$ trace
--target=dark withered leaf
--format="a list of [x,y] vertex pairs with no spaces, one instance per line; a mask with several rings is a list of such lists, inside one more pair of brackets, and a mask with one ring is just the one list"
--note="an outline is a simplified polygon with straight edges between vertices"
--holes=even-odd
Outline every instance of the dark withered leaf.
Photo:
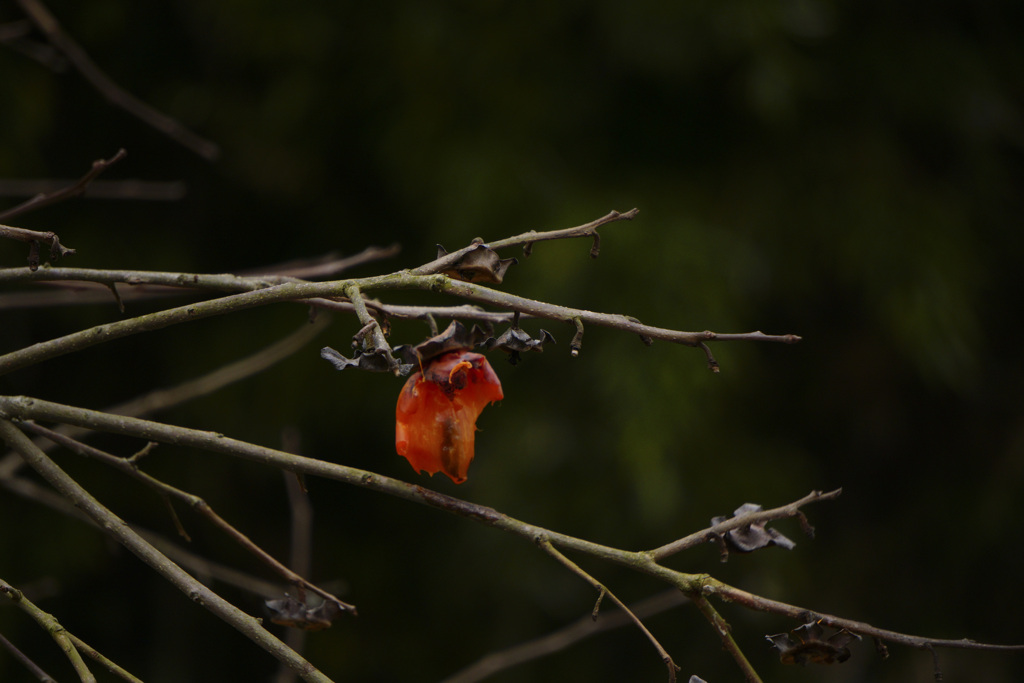
[[475,348],[479,343],[488,334],[475,325],[472,329],[467,329],[460,321],[452,321],[450,325],[441,333],[415,346],[402,345],[395,347],[394,351],[405,362],[416,365],[450,351]]
[[265,600],[265,608],[271,621],[276,624],[313,631],[323,630],[331,626],[334,619],[344,613],[345,609],[340,605],[332,600],[325,600],[316,605],[311,607],[307,604],[289,595],[284,598]]
[[[357,349],[351,359],[346,357],[336,350],[330,347],[323,347],[320,352],[321,357],[329,362],[339,371],[352,368],[373,372],[392,372],[387,356],[383,349],[364,352]],[[413,364],[398,364],[399,373],[404,376],[409,374],[417,365]]]
[[[852,655],[847,645],[856,640],[860,640],[860,636],[845,629],[841,629],[825,640],[824,630],[819,622],[815,620],[804,624],[788,633],[769,635],[765,637],[779,653],[781,662],[785,664],[798,664],[805,667],[808,663],[829,664],[845,662]],[[790,634],[796,635],[795,640]]]
[[[774,545],[788,550],[794,548],[796,544],[790,539],[774,529],[767,528],[764,522],[748,524],[726,532],[724,538],[730,549],[743,553],[748,553],[766,547]],[[737,517],[762,510],[762,506],[752,503],[746,503],[735,510],[733,517]],[[712,526],[725,522],[728,518],[724,516],[718,516],[711,519]]]
[[[518,262],[516,258],[501,259],[497,253],[482,243],[477,243],[453,265],[443,273],[455,279],[470,282],[489,282],[500,285],[508,268]],[[438,245],[438,258],[445,257],[448,253],[442,245]]]
[[501,350],[509,354],[509,360],[513,365],[518,362],[520,353],[530,351],[542,352],[544,343],[555,343],[554,337],[548,332],[542,329],[538,338],[532,338],[529,333],[514,325],[496,338],[492,337],[487,339],[483,343],[484,348],[491,350]]

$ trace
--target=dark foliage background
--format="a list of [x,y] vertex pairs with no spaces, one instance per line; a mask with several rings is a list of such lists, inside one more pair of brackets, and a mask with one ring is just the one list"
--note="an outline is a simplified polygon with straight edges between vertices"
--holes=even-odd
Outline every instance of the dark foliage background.
[[[400,257],[356,272],[368,274],[419,265],[444,246],[580,224],[614,209],[641,208],[639,219],[605,228],[601,258],[591,262],[584,243],[543,243],[505,279],[508,291],[572,306],[625,313],[664,327],[801,334],[800,346],[717,345],[722,374],[711,375],[698,351],[589,328],[580,358],[568,358],[569,329],[547,325],[561,343],[513,368],[495,356],[507,400],[485,412],[468,483],[418,477],[393,450],[393,411],[399,380],[333,371],[317,356],[321,344],[345,348],[358,323],[341,318],[309,348],[265,373],[157,418],[277,447],[286,428],[298,430],[306,454],[425,484],[556,530],[631,549],[657,547],[748,501],[777,506],[815,489],[845,488],[839,501],[809,510],[818,538],[802,539],[795,525],[779,525],[799,546],[719,561],[710,545],[670,562],[769,596],[908,633],[1019,643],[1024,503],[1024,355],[1020,352],[1024,194],[1022,6],[1012,3],[900,3],[798,0],[702,2],[437,3],[52,1],[51,10],[103,68],[125,88],[221,145],[223,158],[211,165],[108,104],[74,72],[56,74],[12,50],[0,49],[0,177],[71,178],[123,146],[130,156],[103,177],[187,182],[188,196],[176,203],[80,200],[26,215],[16,226],[55,231],[78,252],[67,266],[222,272],[399,241]],[[348,681],[438,681],[486,653],[541,635],[590,611],[592,590],[526,544],[473,523],[328,482],[310,481],[316,519],[313,580],[342,580],[361,614],[309,639],[308,657],[329,675]],[[276,663],[89,528],[4,492],[0,497],[0,576],[23,587],[47,586],[39,602],[75,633],[147,681],[267,680]],[[306,311],[284,306],[191,324],[93,349],[3,377],[0,390],[98,408],[195,376],[257,349],[302,324]],[[163,446],[146,463],[150,471],[198,494],[280,558],[287,554],[287,506],[280,472]],[[741,644],[768,681],[930,681],[931,656],[897,647],[884,663],[866,642],[841,667],[784,669],[762,638],[797,624],[723,607]],[[664,668],[638,631],[625,629],[496,677],[495,682],[664,680]],[[697,611],[683,607],[649,623],[684,671],[717,683],[740,678]],[[113,305],[0,312],[2,351],[120,317]],[[119,514],[171,536],[174,529],[159,500],[117,475],[61,454],[59,461]],[[946,680],[1016,681],[1024,675],[1021,655],[941,652]],[[43,632],[11,608],[0,610],[0,631],[64,680],[74,676]],[[202,522],[185,514],[195,551],[261,573]],[[628,601],[660,587],[612,566],[585,565]],[[7,655],[0,655],[0,680],[29,680]],[[4,243],[0,264],[23,266],[24,246]],[[427,329],[402,323],[392,341],[419,342]],[[223,586],[224,595],[255,613],[260,601]],[[101,440],[111,450],[129,454],[138,444]],[[0,20],[22,18],[14,3],[6,3]]]

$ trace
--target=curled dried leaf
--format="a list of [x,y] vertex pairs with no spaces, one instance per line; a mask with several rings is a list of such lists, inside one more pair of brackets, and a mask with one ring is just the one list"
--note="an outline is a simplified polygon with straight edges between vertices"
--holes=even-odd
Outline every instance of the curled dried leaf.
[[[776,530],[767,528],[766,522],[759,522],[745,525],[729,531],[723,537],[729,549],[743,553],[748,553],[772,545],[791,550],[797,545],[793,541]],[[746,503],[735,510],[733,517],[740,517],[747,514],[760,511],[764,509],[759,505],[751,503]],[[717,525],[725,522],[728,518],[724,516],[716,516],[711,521],[712,525]]]
[[[828,638],[824,639],[824,631],[819,620],[814,620],[794,629],[789,633],[785,633],[766,636],[766,638],[779,653],[781,662],[785,664],[798,664],[805,667],[807,663],[828,664],[845,662],[852,655],[847,645],[856,640],[860,640],[860,636],[844,628],[839,630]],[[796,635],[795,640],[790,634]]]
[[312,607],[306,603],[290,596],[284,598],[265,600],[265,608],[271,621],[276,624],[313,631],[323,630],[331,626],[334,619],[346,611],[343,606],[332,600],[324,600]]
[[542,329],[538,338],[532,338],[528,333],[517,326],[513,325],[499,336],[490,338],[484,341],[483,346],[490,351],[495,349],[507,352],[511,363],[516,364],[520,357],[520,353],[530,351],[542,352],[544,343],[555,343],[554,337],[548,332]]
[[[323,347],[320,352],[321,357],[329,362],[339,371],[351,368],[373,372],[393,372],[391,364],[384,349],[368,351],[355,350],[353,358],[347,358],[336,350],[330,347]],[[415,368],[415,364],[398,364],[399,375],[406,376]]]
[[460,321],[453,321],[444,331],[415,346],[402,345],[395,347],[395,351],[405,362],[418,365],[445,353],[462,349],[469,349],[479,345],[482,339],[486,337],[487,333],[476,326],[468,330]]
[[[488,282],[500,285],[508,268],[518,262],[516,258],[503,259],[492,249],[481,243],[477,243],[454,264],[445,270],[444,274],[455,279],[470,282]],[[438,245],[438,259],[449,254],[442,245]]]

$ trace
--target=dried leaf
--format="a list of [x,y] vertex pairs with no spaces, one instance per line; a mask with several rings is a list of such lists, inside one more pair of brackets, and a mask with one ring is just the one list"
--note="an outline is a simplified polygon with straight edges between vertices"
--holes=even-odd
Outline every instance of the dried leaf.
[[[336,350],[330,347],[323,347],[320,352],[321,357],[329,362],[339,371],[352,367],[358,369],[373,372],[392,372],[387,356],[383,349],[365,352],[356,349],[353,358],[349,359]],[[401,375],[406,376],[415,368],[416,364],[399,364],[398,368]]]
[[265,607],[273,623],[305,630],[316,631],[326,629],[332,625],[333,620],[345,612],[344,608],[332,600],[325,600],[312,607],[301,601],[290,596],[284,598],[265,600]]
[[509,356],[509,360],[513,365],[517,363],[522,352],[533,351],[542,352],[544,343],[556,343],[554,338],[548,331],[541,329],[539,338],[533,338],[526,332],[514,324],[498,337],[487,339],[483,344],[484,348],[491,350],[495,349],[507,352]]
[[[482,243],[477,243],[452,266],[444,271],[444,274],[455,279],[470,282],[489,282],[500,285],[508,268],[518,262],[516,258],[501,259],[497,253]],[[438,245],[438,258],[445,257],[448,253],[442,245]]]
[[[791,550],[796,546],[793,541],[776,530],[767,528],[765,521],[742,526],[725,533],[724,538],[729,548],[737,552],[748,553],[772,545]],[[746,503],[735,510],[733,516],[738,517],[751,513],[760,511],[764,509],[759,505],[751,503]],[[712,526],[725,522],[728,518],[724,516],[718,516],[711,519]]]
[[786,664],[798,664],[805,667],[807,663],[828,664],[845,662],[852,655],[847,645],[856,640],[860,641],[860,636],[842,628],[827,639],[823,639],[824,631],[819,620],[813,620],[789,632],[796,636],[795,640],[787,633],[765,636],[779,652],[781,663]]
[[442,332],[413,347],[402,345],[395,347],[395,352],[404,362],[419,365],[442,354],[461,349],[469,349],[478,345],[487,334],[475,325],[470,331],[460,321],[454,321]]

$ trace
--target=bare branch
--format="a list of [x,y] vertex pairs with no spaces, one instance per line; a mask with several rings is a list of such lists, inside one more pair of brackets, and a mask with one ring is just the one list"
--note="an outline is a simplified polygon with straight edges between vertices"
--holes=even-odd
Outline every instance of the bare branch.
[[330,679],[262,627],[258,620],[246,614],[189,575],[171,562],[71,478],[30,441],[14,424],[5,419],[0,419],[0,435],[10,447],[20,452],[34,469],[93,520],[107,533],[157,571],[194,601],[205,607],[281,661],[286,661],[311,683],[330,683]]
[[[301,475],[282,471],[289,502],[290,516],[290,545],[289,564],[296,573],[305,576],[312,572],[312,527],[313,509]],[[285,634],[285,642],[295,651],[302,654],[307,640],[307,630],[298,628],[289,628]],[[300,452],[299,435],[296,429],[286,429],[282,436],[282,450],[294,453]],[[297,679],[297,672],[280,663],[274,678],[274,683],[291,683]]]
[[[54,305],[76,305],[110,302],[109,287],[122,283],[133,286],[120,294],[123,301],[134,301],[163,296],[189,294],[190,290],[224,292],[249,291],[287,282],[302,282],[301,278],[335,275],[347,269],[393,256],[400,251],[396,244],[385,248],[371,246],[356,254],[346,257],[330,256],[293,262],[231,274],[201,274],[146,271],[63,268],[52,267],[35,271],[22,268],[0,269],[0,282],[18,282],[25,281],[59,283],[60,291],[38,292],[22,292],[0,295],[0,309],[31,308]],[[312,299],[303,303],[323,308],[352,312],[351,304],[321,299]]]
[[297,586],[301,590],[310,590],[325,599],[334,602],[341,610],[356,614],[355,606],[344,602],[332,594],[313,584],[287,567],[261,548],[248,537],[217,514],[207,502],[200,497],[172,486],[140,470],[137,466],[137,455],[130,458],[120,458],[31,422],[25,422],[25,428],[55,442],[76,453],[99,461],[120,471],[154,489],[164,496],[177,499],[187,504],[278,574],[286,581]]
[[396,243],[386,247],[370,246],[355,254],[345,257],[333,254],[310,259],[301,259],[261,268],[249,269],[236,273],[240,276],[262,278],[272,275],[293,280],[306,280],[321,279],[337,275],[354,267],[394,257],[402,251],[400,245]]
[[[585,237],[594,238],[594,246],[591,251],[591,256],[596,258],[599,250],[599,239],[596,228],[620,220],[632,220],[640,211],[635,208],[624,213],[613,211],[602,217],[583,225],[570,228],[541,232],[533,231],[483,244],[493,250],[513,246],[524,246],[524,255],[529,256],[534,242]],[[445,272],[459,262],[464,256],[478,247],[480,243],[475,243],[434,260],[410,271],[415,275],[425,275]]]
[[143,332],[161,329],[173,325],[229,312],[296,298],[295,290],[298,285],[287,284],[256,291],[233,295],[203,302],[199,302],[104,325],[98,326],[49,341],[36,344],[0,357],[0,375],[51,358],[93,346],[97,344]]
[[369,312],[359,287],[355,284],[349,284],[344,290],[360,322],[363,326],[353,343],[360,344],[367,353],[380,355],[384,357],[388,366],[394,374],[399,375],[399,362],[394,358],[392,348],[386,339],[380,324]]
[[[250,355],[216,369],[206,374],[171,387],[152,391],[125,402],[104,408],[105,412],[121,415],[138,417],[159,412],[215,392],[222,388],[257,374],[294,354],[329,326],[330,315],[318,316],[311,322],[307,322],[289,335]],[[9,453],[7,457],[0,460],[0,478],[17,470],[24,461],[15,453]],[[54,431],[75,438],[91,432],[86,429],[64,426]],[[40,439],[36,443],[45,453],[52,442]]]
[[25,202],[0,213],[0,220],[8,220],[16,216],[68,199],[82,195],[86,190],[92,181],[112,165],[123,159],[126,155],[126,151],[122,148],[114,156],[107,160],[101,159],[94,161],[90,170],[77,181],[71,185],[50,193],[37,195]]
[[[308,575],[312,569],[312,529],[313,507],[301,476],[288,472],[282,472],[288,497],[291,522],[290,529],[291,546],[288,563],[297,574]],[[288,429],[282,437],[282,449],[287,452],[298,453],[300,449],[297,430]]]
[[9,48],[24,55],[56,73],[61,73],[67,69],[67,60],[56,48],[49,44],[36,41],[30,37],[32,30],[32,23],[27,19],[8,21],[0,26],[0,42]]
[[762,683],[762,680],[746,657],[733,637],[731,631],[731,627],[702,595],[692,595],[691,599],[708,621],[722,642],[723,647],[733,658],[749,683]]
[[[132,528],[157,549],[177,564],[188,569],[205,583],[218,581],[263,598],[279,595],[283,589],[282,585],[267,581],[207,559],[182,548],[158,533],[133,525]],[[94,527],[99,526],[66,499],[53,491],[27,479],[0,472],[0,486],[12,493]]]
[[[620,611],[605,615],[596,622],[590,614],[568,625],[544,636],[501,651],[490,653],[468,667],[446,679],[441,683],[477,683],[501,671],[559,652],[591,636],[632,624],[633,620],[624,612]],[[685,603],[689,600],[676,589],[671,589],[629,605],[629,609],[637,618],[646,619]]]
[[29,670],[36,679],[42,683],[56,683],[55,679],[50,676],[40,667],[0,633],[0,644],[10,652],[11,656]]
[[[968,639],[952,640],[925,638],[877,628],[865,623],[823,614],[801,607],[761,597],[733,587],[704,574],[683,573],[660,565],[649,552],[621,550],[553,531],[515,519],[488,507],[465,501],[418,486],[363,470],[283,452],[228,438],[223,435],[62,405],[32,398],[0,396],[0,416],[69,423],[102,431],[197,448],[254,461],[292,471],[335,480],[434,508],[468,518],[534,542],[542,537],[558,548],[570,550],[624,566],[659,579],[676,587],[688,596],[716,596],[752,609],[797,619],[810,612],[819,616],[824,624],[881,640],[918,648],[939,647],[1000,651],[1024,651],[1024,645],[1002,645],[979,643]],[[813,493],[792,505],[803,504],[806,499],[819,499],[823,494]],[[729,520],[735,524],[750,523],[752,516]],[[757,514],[773,514],[774,509]]]
[[67,632],[53,616],[39,608],[30,601],[17,589],[2,579],[0,579],[0,594],[10,600],[33,619],[41,627],[49,633],[68,658],[82,683],[95,683],[96,679],[88,668],[74,644],[68,636]]
[[[434,275],[428,277],[437,279],[435,289],[469,300],[520,312],[536,318],[545,318],[575,324],[578,334],[581,324],[593,324],[636,334],[642,338],[664,340],[688,346],[698,347],[703,343],[715,341],[754,341],[793,344],[802,340],[798,335],[769,335],[759,331],[744,333],[723,334],[706,330],[701,332],[689,332],[656,327],[640,323],[637,319],[626,315],[602,313],[566,307],[516,296],[471,283],[452,280],[442,276]],[[388,282],[381,285],[392,289],[397,282]]]
[[[532,542],[539,536],[545,537],[557,547],[585,553],[601,559],[638,568],[654,567],[650,571],[658,576],[661,570],[647,553],[625,551],[580,539],[516,520],[489,507],[472,503],[419,486],[364,470],[284,452],[229,438],[223,435],[136,418],[113,415],[101,411],[69,406],[29,397],[0,396],[0,417],[61,423],[153,441],[191,447],[250,460],[294,472],[331,479],[470,518],[520,536]],[[681,575],[688,578],[690,589],[698,585],[701,576],[684,574],[664,569],[671,574],[673,586]]]
[[[833,500],[842,494],[842,488],[827,492],[814,491],[797,501],[783,506],[730,518],[709,528],[694,533],[648,552],[649,556],[656,561],[660,561],[681,551],[706,543],[724,535],[730,531],[753,524],[764,523],[794,517],[803,517],[802,507],[812,503]],[[807,524],[805,517],[801,525]],[[814,531],[806,527],[805,531]]]
[[[179,181],[150,181],[134,179],[116,180],[97,179],[88,183],[87,198],[102,200],[177,201],[185,197],[187,193],[186,183]],[[51,194],[62,191],[75,182],[73,180],[49,178],[43,179],[26,179],[4,178],[0,180],[0,197],[20,197]]]
[[65,55],[72,66],[104,97],[112,104],[124,110],[209,161],[215,161],[220,154],[218,146],[184,127],[181,123],[139,100],[118,85],[94,63],[84,49],[65,32],[51,12],[38,0],[17,0],[22,9],[35,25],[45,34],[52,45]]
[[[801,339],[795,335],[767,335],[759,331],[739,334],[721,334],[709,331],[699,332],[686,332],[645,325],[628,316],[593,312],[551,304],[508,294],[467,282],[456,281],[443,275],[414,276],[405,271],[382,276],[319,283],[291,282],[187,305],[95,327],[27,347],[0,357],[0,375],[44,360],[76,351],[107,341],[203,318],[285,301],[303,301],[328,297],[347,296],[347,290],[355,284],[362,291],[377,289],[417,289],[441,291],[473,301],[490,304],[536,317],[567,321],[580,320],[577,324],[590,323],[634,333],[643,337],[666,340],[690,346],[709,341],[759,341],[795,343]],[[203,280],[227,284],[233,279],[236,287],[253,288],[257,284],[230,276],[195,276],[195,283]]]
[[24,242],[30,244],[30,250],[28,260],[29,270],[35,272],[40,264],[39,247],[42,242],[50,247],[50,259],[55,260],[64,256],[74,254],[75,250],[62,245],[56,233],[36,231],[10,226],[0,225],[0,236]]
[[[657,651],[668,670],[668,679],[670,683],[674,683],[676,679],[676,674],[679,669],[665,649],[637,615],[632,612],[618,597],[553,546],[550,540],[539,536],[537,543],[543,550],[572,572],[595,587],[599,592],[598,603],[605,596],[609,597],[627,616],[634,625],[641,630]],[[593,618],[597,619],[597,607],[595,607]]]
[[579,317],[574,317],[571,321],[575,328],[575,333],[570,343],[570,355],[573,357],[577,357],[582,347],[582,341],[584,333],[584,327],[582,319]]
[[[584,324],[595,324],[637,334],[646,343],[660,339],[708,350],[706,342],[743,340],[794,343],[801,339],[795,335],[767,335],[759,331],[736,334],[721,334],[709,331],[688,332],[648,326],[629,316],[581,310],[520,297],[440,274],[420,274],[453,266],[446,259],[453,254],[443,257],[420,268],[381,276],[319,283],[283,278],[240,278],[236,276],[160,273],[133,274],[129,272],[80,273],[83,279],[99,282],[125,281],[134,284],[140,281],[183,287],[223,289],[242,293],[150,314],[97,327],[31,346],[0,357],[0,374],[109,340],[196,319],[284,301],[303,301],[310,305],[343,306],[347,303],[330,300],[345,296],[365,327],[373,319],[362,295],[371,290],[416,289],[440,292],[534,317],[551,319],[573,324],[577,330],[569,349],[574,356],[579,354]],[[501,242],[505,244],[522,244],[541,239],[556,239],[568,236],[592,235],[597,226],[637,215],[635,210],[624,214],[614,212],[587,225],[551,233],[530,233]],[[374,332],[372,350],[385,354],[390,368],[395,366],[382,331]],[[26,278],[26,273],[15,270],[0,271],[0,281]],[[709,356],[709,366],[717,372],[717,362]],[[71,277],[66,270],[59,277]],[[477,249],[481,244],[475,244],[467,249]]]
[[[706,355],[708,367],[712,372],[716,373],[720,372],[720,367],[711,350],[705,342],[699,342],[697,345],[700,349],[704,351]],[[650,339],[649,337],[645,337],[645,339]]]
[[715,595],[729,602],[741,605],[750,609],[778,614],[800,620],[810,613],[823,624],[838,629],[844,629],[860,635],[872,637],[879,640],[919,649],[929,650],[935,647],[989,651],[1007,651],[1024,652],[1024,644],[1012,645],[982,643],[969,639],[936,639],[902,633],[875,627],[869,624],[820,612],[759,596],[728,585],[710,577],[706,577],[703,582],[703,593],[708,596]]
[[142,683],[141,679],[134,676],[87,644],[78,637],[72,633],[67,632],[68,637],[75,646],[78,651],[92,659],[104,667],[111,673],[130,683]]

